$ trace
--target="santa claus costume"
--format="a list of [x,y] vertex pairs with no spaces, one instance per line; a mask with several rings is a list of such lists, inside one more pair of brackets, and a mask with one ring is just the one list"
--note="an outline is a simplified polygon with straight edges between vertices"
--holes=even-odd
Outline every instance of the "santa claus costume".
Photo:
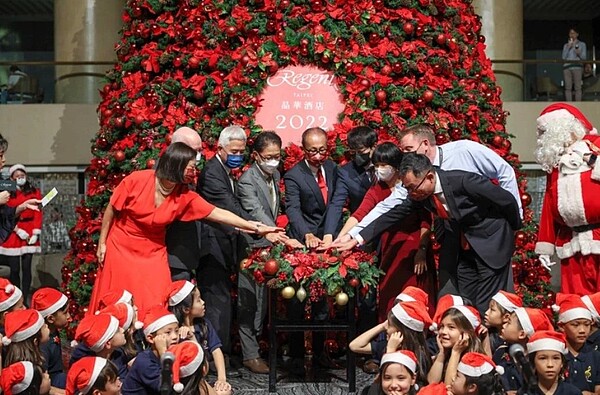
[[[20,215],[13,231],[6,240],[0,247],[0,263],[11,267],[10,281],[22,290],[25,302],[29,294],[31,283],[31,270],[32,254],[41,252],[40,239],[42,224],[42,211],[25,210]],[[25,201],[32,198],[41,199],[40,191],[31,184],[27,178],[27,174],[25,166],[17,164],[10,167],[9,172],[11,179],[17,181],[17,190],[11,197],[7,204],[9,207],[16,207]],[[20,274],[21,269],[23,273],[22,282]]]
[[536,159],[545,171],[549,173],[544,199],[535,251],[540,255],[540,262],[550,262],[550,256],[555,254],[560,258],[561,268],[561,292],[582,295],[590,294],[600,291],[600,167],[596,166],[596,155],[600,153],[597,147],[597,133],[591,124],[577,108],[563,103],[556,103],[543,110],[537,121],[538,133],[538,146],[536,150]]

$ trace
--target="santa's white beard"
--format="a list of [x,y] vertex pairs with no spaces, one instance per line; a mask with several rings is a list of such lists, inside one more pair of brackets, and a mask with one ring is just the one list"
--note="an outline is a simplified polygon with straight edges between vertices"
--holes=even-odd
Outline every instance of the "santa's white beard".
[[578,121],[569,119],[554,119],[550,122],[541,124],[538,123],[538,132],[537,147],[535,151],[535,157],[538,164],[540,164],[543,170],[549,173],[558,165],[560,158],[567,148],[577,141],[580,141],[585,135],[586,131],[582,124]]
[[552,138],[543,138],[546,137],[553,137],[543,133],[543,135],[537,138],[537,146],[535,153],[536,162],[541,166],[543,170],[549,173],[556,167],[557,167],[560,157],[564,151],[565,147],[560,143],[559,143]]

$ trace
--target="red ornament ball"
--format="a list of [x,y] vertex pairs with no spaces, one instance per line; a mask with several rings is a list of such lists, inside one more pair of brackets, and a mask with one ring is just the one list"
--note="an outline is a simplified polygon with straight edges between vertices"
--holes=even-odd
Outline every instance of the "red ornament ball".
[[383,90],[377,90],[375,94],[375,97],[376,101],[380,103],[386,101],[387,97],[387,93]]
[[363,87],[368,88],[369,88],[371,84],[369,80],[367,79],[361,79],[360,83]]
[[392,67],[386,64],[381,69],[381,74],[385,75],[389,75],[392,71]]
[[492,144],[496,147],[501,148],[505,139],[501,136],[499,135],[497,135],[493,137]]
[[403,26],[403,31],[408,35],[410,35],[414,33],[415,28],[413,24],[409,22],[406,22]]
[[156,163],[155,159],[151,158],[152,159],[148,159],[146,163],[146,168],[149,169],[153,169]]
[[235,37],[238,33],[238,28],[235,26],[227,26],[225,30],[225,34],[229,37]]
[[445,44],[447,40],[447,38],[445,34],[440,34],[436,37],[436,41],[440,46]]
[[525,232],[521,231],[517,231],[515,234],[515,242],[517,246],[524,246],[527,242],[527,236]]
[[265,264],[263,270],[266,275],[272,276],[276,274],[279,270],[279,266],[278,262],[274,259],[270,259],[265,262]]
[[359,286],[360,285],[360,281],[358,279],[354,278],[353,278],[349,280],[349,284],[350,286],[355,288]]
[[524,192],[521,196],[522,205],[525,207],[529,206],[531,204],[532,200],[532,198],[530,194],[526,192]]
[[121,162],[121,161],[125,160],[125,153],[122,151],[120,150],[113,153],[113,157],[117,162]]
[[424,101],[428,103],[432,101],[433,101],[434,97],[434,92],[430,90],[426,90],[423,94],[422,96]]

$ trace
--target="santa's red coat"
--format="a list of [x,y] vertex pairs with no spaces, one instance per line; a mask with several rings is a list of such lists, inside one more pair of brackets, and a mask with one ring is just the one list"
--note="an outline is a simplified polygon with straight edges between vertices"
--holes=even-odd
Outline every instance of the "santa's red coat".
[[[26,240],[22,240],[13,229],[13,231],[8,238],[0,247],[0,255],[18,256],[29,253],[41,253],[40,238],[42,223],[42,215],[41,211],[25,210],[20,215],[16,226],[20,229],[24,230],[29,236],[38,235],[37,241],[30,246]],[[27,200],[32,198],[41,199],[39,188],[25,196],[18,188],[15,198],[11,197],[7,205],[14,208]]]

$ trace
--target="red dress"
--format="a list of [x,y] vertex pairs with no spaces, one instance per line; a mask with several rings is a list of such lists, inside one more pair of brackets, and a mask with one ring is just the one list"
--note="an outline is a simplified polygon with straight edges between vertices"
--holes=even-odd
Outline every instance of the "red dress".
[[[41,253],[40,238],[42,223],[42,211],[24,210],[20,215],[16,224],[17,227],[25,231],[30,237],[34,235],[38,236],[36,242],[30,245],[27,240],[21,239],[14,230],[0,247],[0,255],[13,256],[20,256],[26,254],[37,253]],[[22,203],[29,199],[41,199],[40,191],[36,188],[35,190],[25,195],[20,189],[17,189],[15,198],[11,197],[7,204],[10,207],[16,207]]]
[[[384,277],[379,281],[379,315],[381,322],[385,319],[396,297],[405,287],[411,285],[422,289],[429,294],[429,311],[434,311],[437,294],[436,275],[436,270],[431,249],[427,254],[427,271],[420,276],[414,275],[414,259],[419,247],[421,235],[421,228],[429,228],[431,224],[431,214],[423,209],[409,215],[400,223],[389,229],[381,235],[380,244],[380,267],[385,273]],[[361,205],[351,216],[360,221],[381,201],[388,197],[391,193],[391,189],[385,183],[379,182],[368,190]]]
[[104,264],[97,277],[92,293],[89,312],[96,312],[101,297],[111,290],[127,290],[132,293],[136,305],[139,309],[142,319],[145,310],[157,304],[164,304],[167,299],[168,288],[171,283],[165,240],[166,227],[176,220],[187,221],[202,219],[209,215],[215,207],[207,202],[186,186],[180,185],[163,201],[159,207],[155,207],[155,170],[143,170],[129,174],[114,190],[109,203],[115,208],[115,217],[107,237]]

